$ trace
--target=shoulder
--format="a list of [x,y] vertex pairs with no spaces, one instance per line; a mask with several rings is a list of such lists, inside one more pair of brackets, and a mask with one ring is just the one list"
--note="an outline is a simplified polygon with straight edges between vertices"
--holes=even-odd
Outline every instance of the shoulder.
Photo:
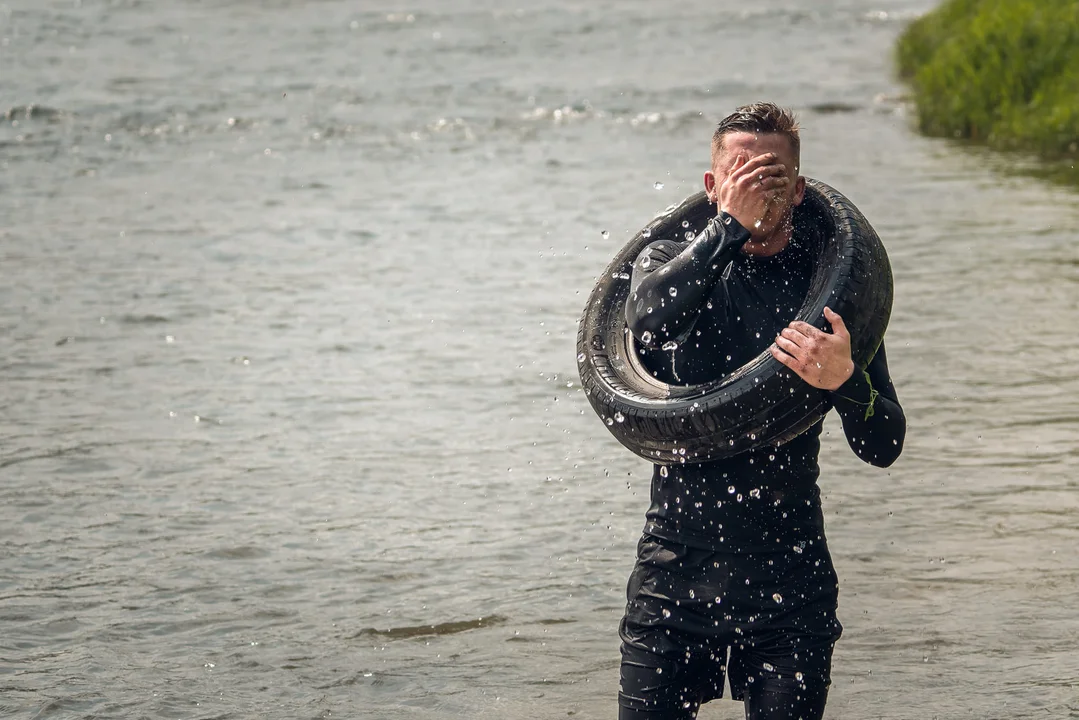
[[642,263],[646,259],[658,263],[664,263],[679,255],[689,243],[675,241],[668,239],[660,239],[649,244],[643,248],[637,257],[638,263]]

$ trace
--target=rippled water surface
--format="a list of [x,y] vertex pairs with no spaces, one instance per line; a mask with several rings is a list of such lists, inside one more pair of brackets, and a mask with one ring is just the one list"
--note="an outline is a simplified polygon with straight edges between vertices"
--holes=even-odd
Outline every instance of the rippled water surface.
[[[909,426],[905,455],[888,471],[861,464],[847,449],[834,414],[825,429],[821,480],[846,632],[837,649],[829,718],[1079,718],[1079,448],[1079,195],[999,171],[1008,161],[914,135],[890,66],[890,43],[930,0],[599,1],[543,0],[518,6],[475,0],[384,2],[209,0],[184,2],[0,0],[0,351],[0,715],[21,718],[610,718],[616,713],[619,615],[647,500],[648,466],[615,443],[579,393],[574,343],[581,304],[611,254],[657,211],[698,189],[713,123],[739,103],[767,97],[797,109],[803,121],[803,172],[845,191],[883,236],[898,284],[887,349]],[[741,705],[725,699],[704,707],[701,718],[740,718]]]

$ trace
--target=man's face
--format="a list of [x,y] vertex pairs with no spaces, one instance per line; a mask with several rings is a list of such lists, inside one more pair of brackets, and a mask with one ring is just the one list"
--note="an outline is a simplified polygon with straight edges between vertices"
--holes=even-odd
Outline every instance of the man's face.
[[750,228],[755,240],[769,238],[786,223],[791,222],[793,208],[801,203],[804,196],[805,180],[799,174],[799,162],[788,138],[779,134],[733,132],[724,136],[722,146],[718,151],[713,153],[712,170],[715,185],[720,185],[731,172],[740,153],[744,154],[746,160],[767,153],[775,153],[778,162],[786,167],[787,174],[791,181],[786,187],[775,191],[772,208],[764,218],[759,228]]

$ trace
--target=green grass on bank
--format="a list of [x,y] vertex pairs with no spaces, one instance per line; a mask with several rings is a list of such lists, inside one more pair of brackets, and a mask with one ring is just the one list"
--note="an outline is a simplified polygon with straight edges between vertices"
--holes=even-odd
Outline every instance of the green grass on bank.
[[919,127],[925,134],[971,140],[999,149],[1029,151],[1051,160],[1074,160],[1079,157],[1079,0],[946,0],[939,8],[913,22],[899,39],[896,52],[899,72],[913,89]]

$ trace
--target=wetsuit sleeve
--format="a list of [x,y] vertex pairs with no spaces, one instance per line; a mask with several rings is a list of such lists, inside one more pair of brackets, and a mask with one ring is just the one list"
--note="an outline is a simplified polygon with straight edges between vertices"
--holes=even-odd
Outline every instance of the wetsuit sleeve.
[[750,233],[730,215],[722,211],[688,244],[660,240],[645,248],[634,262],[631,278],[631,292],[626,304],[626,318],[629,329],[638,341],[647,346],[657,347],[680,336],[694,322],[701,307],[735,254],[750,239]]
[[889,374],[883,341],[865,371],[856,368],[850,379],[831,394],[833,404],[841,418],[845,436],[851,449],[865,462],[878,467],[889,467],[902,453],[906,427],[905,416],[899,402]]

